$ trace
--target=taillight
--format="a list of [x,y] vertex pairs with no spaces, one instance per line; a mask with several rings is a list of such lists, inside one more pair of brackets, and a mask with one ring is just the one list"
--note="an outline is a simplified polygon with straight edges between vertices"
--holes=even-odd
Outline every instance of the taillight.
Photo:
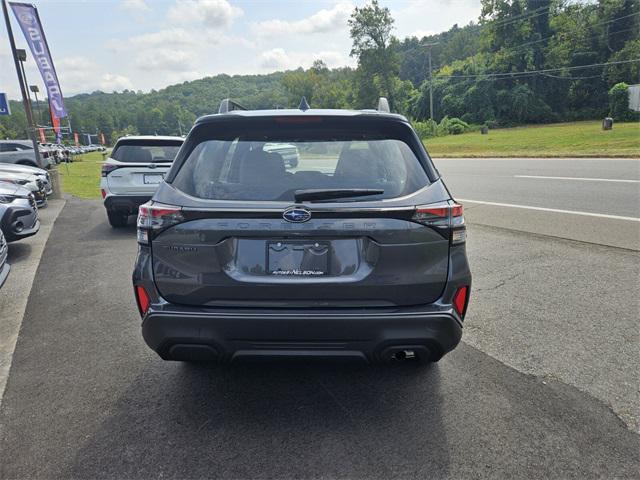
[[455,245],[464,243],[466,240],[466,230],[463,212],[463,208],[462,204],[452,203],[450,204],[441,204],[433,206],[428,205],[416,207],[412,220],[421,224],[443,229],[450,229],[451,244]]
[[468,286],[463,286],[458,289],[455,294],[453,300],[453,305],[458,314],[462,317],[465,315],[468,302],[468,298],[469,288]]
[[109,164],[106,163],[102,165],[101,172],[101,176],[103,177],[107,177],[107,175],[116,169],[119,168],[119,165]]
[[103,189],[101,189],[101,194],[103,199],[107,198],[106,197],[106,191]]
[[141,286],[135,286],[135,295],[139,310],[141,315],[144,316],[148,311],[150,304],[150,299],[145,289]]
[[180,207],[162,204],[154,204],[150,202],[140,206],[138,211],[137,224],[137,239],[139,243],[144,244],[149,243],[151,233],[160,231],[178,223],[182,222],[184,218]]

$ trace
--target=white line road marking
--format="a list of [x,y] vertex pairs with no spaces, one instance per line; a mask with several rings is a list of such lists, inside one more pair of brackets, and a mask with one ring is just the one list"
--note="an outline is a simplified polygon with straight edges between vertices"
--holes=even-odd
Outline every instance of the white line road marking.
[[456,200],[462,203],[470,203],[482,205],[496,206],[503,207],[525,209],[539,211],[569,214],[593,217],[619,220],[640,222],[640,218],[636,217],[630,217],[595,213],[578,211],[557,209],[522,205],[492,202],[481,201],[457,198]]
[[563,180],[587,181],[600,182],[605,182],[628,183],[640,183],[640,180],[622,179],[608,179],[598,178],[576,177],[562,177],[546,176],[524,175],[514,175],[514,178],[521,178],[540,179]]

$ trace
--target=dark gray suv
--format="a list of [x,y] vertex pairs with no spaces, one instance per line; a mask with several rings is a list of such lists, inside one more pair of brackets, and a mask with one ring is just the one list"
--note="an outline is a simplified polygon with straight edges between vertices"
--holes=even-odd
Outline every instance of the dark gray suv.
[[[437,361],[459,343],[470,292],[471,276],[465,250],[466,232],[461,208],[449,193],[417,135],[404,117],[379,110],[360,111],[303,109],[289,110],[244,111],[232,102],[224,101],[218,114],[198,119],[164,180],[150,202],[139,208],[137,237],[140,245],[132,280],[141,317],[144,341],[165,360],[204,361],[232,361],[262,357],[331,358],[369,362],[388,362],[411,359],[424,362]],[[295,145],[298,158],[285,162],[275,145]]]

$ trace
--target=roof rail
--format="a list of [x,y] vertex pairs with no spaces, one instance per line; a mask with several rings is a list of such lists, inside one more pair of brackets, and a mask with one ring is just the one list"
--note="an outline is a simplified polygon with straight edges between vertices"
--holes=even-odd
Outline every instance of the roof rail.
[[377,111],[388,113],[390,113],[390,110],[389,103],[386,97],[380,97],[378,102]]
[[221,101],[218,113],[221,114],[227,113],[235,110],[247,110],[247,108],[236,102],[228,98]]

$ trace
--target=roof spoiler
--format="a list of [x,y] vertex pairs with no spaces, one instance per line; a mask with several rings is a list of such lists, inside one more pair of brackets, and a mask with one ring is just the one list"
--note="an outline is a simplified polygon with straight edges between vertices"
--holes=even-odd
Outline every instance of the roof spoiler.
[[380,97],[378,102],[377,111],[381,112],[390,113],[390,110],[389,103],[386,97]]
[[236,102],[228,98],[223,100],[222,99],[218,112],[220,114],[228,113],[228,112],[236,110],[247,110],[247,108]]

